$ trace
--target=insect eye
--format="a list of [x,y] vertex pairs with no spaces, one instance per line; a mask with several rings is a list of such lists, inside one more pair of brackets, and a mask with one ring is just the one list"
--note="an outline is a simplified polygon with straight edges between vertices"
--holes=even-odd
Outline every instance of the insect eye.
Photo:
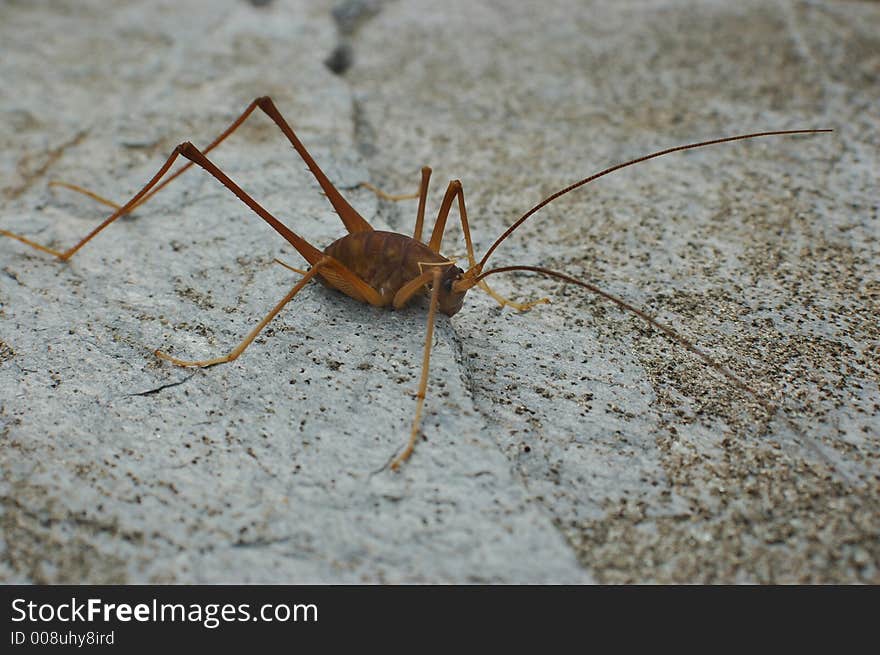
[[443,280],[443,286],[444,290],[448,293],[452,291],[453,280],[451,277],[447,277],[447,278]]

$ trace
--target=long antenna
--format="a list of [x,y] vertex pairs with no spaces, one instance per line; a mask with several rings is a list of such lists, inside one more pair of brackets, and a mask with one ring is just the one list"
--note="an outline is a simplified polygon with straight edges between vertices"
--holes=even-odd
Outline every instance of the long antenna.
[[640,157],[627,162],[615,165],[572,184],[546,198],[529,210],[506,230],[492,245],[480,261],[477,270],[481,270],[497,247],[531,216],[539,210],[554,200],[588,183],[617,170],[674,152],[734,141],[767,136],[822,133],[834,131],[830,129],[804,129],[800,130],[770,131],[727,137],[679,146],[670,148]]
[[632,313],[663,333],[671,340],[699,357],[708,365],[721,374],[737,387],[754,397],[762,406],[771,411],[775,410],[775,406],[750,387],[735,374],[717,362],[690,341],[671,328],[653,318],[644,311],[613,295],[589,283],[563,273],[540,267],[532,266],[507,266],[492,269],[478,276],[474,282],[478,282],[487,276],[499,273],[515,271],[523,271],[532,272],[560,279],[565,282],[578,285],[614,303],[623,309]]

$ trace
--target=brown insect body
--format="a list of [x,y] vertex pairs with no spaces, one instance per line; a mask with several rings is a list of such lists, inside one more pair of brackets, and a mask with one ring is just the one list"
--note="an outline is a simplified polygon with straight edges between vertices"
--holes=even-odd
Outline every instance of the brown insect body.
[[[524,311],[547,299],[518,304],[493,291],[484,280],[490,275],[515,271],[536,273],[578,286],[609,301],[640,318],[695,355],[734,384],[770,408],[774,405],[680,334],[638,308],[588,282],[543,267],[521,265],[498,267],[484,272],[485,265],[500,244],[537,211],[559,197],[612,172],[674,152],[764,136],[803,134],[831,131],[811,129],[763,132],[721,138],[669,148],[609,167],[561,189],[527,211],[495,240],[478,262],[475,255],[460,181],[450,181],[429,240],[421,240],[430,169],[424,166],[419,191],[419,206],[413,237],[374,229],[344,198],[314,160],[269,97],[256,98],[232,124],[202,151],[187,141],[177,147],[151,180],[123,206],[75,185],[58,183],[115,208],[115,212],[71,248],[62,252],[0,228],[0,233],[65,261],[111,223],[141,205],[195,163],[217,179],[288,242],[312,265],[308,271],[296,271],[303,276],[237,347],[225,356],[195,361],[178,359],[161,351],[155,351],[156,356],[180,366],[207,367],[235,360],[263,329],[315,276],[328,286],[376,307],[403,308],[414,296],[430,295],[421,375],[414,418],[407,447],[390,463],[394,470],[411,456],[419,434],[420,419],[426,393],[435,314],[439,311],[450,316],[459,311],[467,291],[477,285],[502,305]],[[278,126],[308,167],[349,233],[321,251],[273,216],[205,156],[231,134],[258,108]],[[449,211],[456,200],[469,263],[465,272],[439,253]],[[191,160],[163,180],[178,156]],[[398,199],[373,189],[387,198]]]
[[[382,302],[380,306],[392,306],[395,296],[406,284],[420,276],[431,267],[440,267],[443,271],[438,300],[438,310],[450,317],[461,309],[466,291],[456,292],[452,290],[452,281],[464,273],[461,269],[453,265],[449,259],[431,250],[426,244],[406,235],[385,231],[374,230],[347,234],[326,247],[323,253],[339,261],[380,294]],[[319,278],[326,286],[346,292],[346,288],[340,288],[333,278],[328,278],[319,274]],[[421,295],[430,295],[430,286],[423,289]]]

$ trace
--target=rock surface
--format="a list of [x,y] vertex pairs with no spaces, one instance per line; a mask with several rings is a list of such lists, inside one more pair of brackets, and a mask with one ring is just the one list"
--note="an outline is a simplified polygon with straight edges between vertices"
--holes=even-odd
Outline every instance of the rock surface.
[[[123,202],[151,177],[179,141],[208,144],[257,96],[269,94],[343,193],[376,228],[411,232],[416,202],[383,202],[357,184],[365,179],[393,193],[415,191],[421,165],[435,167],[427,215],[435,216],[448,179],[462,179],[476,248],[481,254],[512,221],[551,192],[609,165],[676,144],[765,129],[832,127],[834,134],[749,141],[676,154],[610,175],[547,206],[500,247],[490,264],[541,264],[591,281],[672,325],[782,409],[772,412],[638,319],[576,288],[528,274],[490,277],[499,292],[518,297],[550,296],[553,302],[520,315],[474,290],[459,315],[438,320],[422,441],[400,474],[382,469],[407,438],[419,373],[425,316],[423,305],[396,312],[373,309],[311,284],[236,362],[193,372],[156,360],[157,346],[185,358],[213,357],[231,349],[296,281],[274,258],[301,265],[298,255],[209,175],[192,171],[61,264],[10,239],[0,239],[0,575],[4,582],[880,582],[880,372],[877,115],[879,6],[866,3],[596,3],[349,2],[16,3],[0,6],[2,210],[0,227],[58,247],[73,245],[107,213],[88,198],[46,184],[61,179]],[[340,222],[271,121],[256,115],[211,156],[230,176],[294,229],[320,248],[344,233]],[[454,211],[442,250],[461,259],[465,250]]]

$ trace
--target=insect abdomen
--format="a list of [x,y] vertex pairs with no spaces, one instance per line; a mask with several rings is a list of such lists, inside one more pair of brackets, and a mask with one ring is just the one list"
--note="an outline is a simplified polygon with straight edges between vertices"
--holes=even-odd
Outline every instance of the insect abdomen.
[[332,243],[324,249],[324,253],[333,257],[342,263],[378,292],[382,297],[383,305],[391,304],[395,294],[402,286],[419,275],[422,271],[421,265],[448,261],[446,259],[430,250],[427,246],[412,238],[396,233],[381,231],[366,231],[349,234]]

